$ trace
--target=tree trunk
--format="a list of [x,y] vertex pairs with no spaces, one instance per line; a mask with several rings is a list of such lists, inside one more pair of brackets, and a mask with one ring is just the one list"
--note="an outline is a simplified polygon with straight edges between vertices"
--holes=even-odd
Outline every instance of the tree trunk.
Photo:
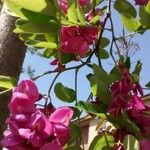
[[[0,75],[10,76],[15,77],[18,81],[21,70],[24,58],[25,57],[26,47],[22,41],[20,39],[19,41],[18,35],[13,33],[14,27],[15,29],[15,24],[16,18],[9,15],[5,12],[6,8],[6,6],[3,6],[0,17]],[[5,121],[8,115],[8,106],[7,106],[10,99],[11,92],[9,92],[6,94],[0,95],[0,139],[2,138],[2,134],[4,130],[5,126]]]

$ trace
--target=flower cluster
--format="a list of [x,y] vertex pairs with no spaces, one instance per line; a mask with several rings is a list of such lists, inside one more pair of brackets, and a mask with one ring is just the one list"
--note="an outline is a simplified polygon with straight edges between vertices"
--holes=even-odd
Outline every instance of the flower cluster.
[[137,5],[141,5],[139,6],[146,5],[147,5],[149,1],[150,0],[135,0],[136,4]]
[[10,150],[49,150],[47,149],[56,150],[62,150],[64,145],[67,143],[70,135],[69,132],[69,127],[68,127],[71,119],[73,115],[73,111],[69,108],[67,107],[63,107],[56,109],[53,107],[47,107],[47,109],[40,109],[36,108],[35,102],[39,100],[40,95],[36,86],[32,80],[23,80],[13,91],[13,92],[11,100],[9,104],[10,115],[6,122],[8,126],[7,130],[4,133],[4,137],[1,142],[2,146],[7,148]]
[[[148,137],[148,136],[150,133],[150,117],[148,117],[148,113],[150,112],[150,107],[146,106],[143,101],[139,95],[143,95],[143,92],[141,87],[138,82],[132,83],[130,79],[130,75],[128,70],[126,67],[122,66],[120,69],[122,75],[120,80],[118,81],[117,81],[111,85],[110,90],[113,97],[113,99],[109,107],[108,111],[116,117],[121,117],[123,114],[124,113],[128,114],[129,119],[134,121],[133,122],[139,127],[141,134],[142,132],[143,137]],[[128,134],[133,134],[131,133],[130,133],[124,129],[122,130],[117,130],[117,133],[114,134],[115,140],[123,142],[124,137]],[[150,143],[150,140],[146,140],[146,141],[147,142],[143,141],[140,142],[141,150],[149,150],[143,147],[144,143]],[[117,138],[120,137],[120,139]]]
[[62,52],[67,53],[72,53],[80,55],[80,56],[84,56],[89,50],[89,46],[95,41],[98,34],[98,29],[95,27],[87,27],[71,26],[62,26],[60,33],[60,40],[61,46],[60,48]]

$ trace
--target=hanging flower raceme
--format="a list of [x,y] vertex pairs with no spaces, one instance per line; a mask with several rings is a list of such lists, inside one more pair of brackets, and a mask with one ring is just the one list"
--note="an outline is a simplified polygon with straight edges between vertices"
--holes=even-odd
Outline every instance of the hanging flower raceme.
[[[69,127],[68,127],[71,119],[73,115],[73,111],[69,108],[68,107],[64,107],[56,109],[53,108],[55,107],[47,107],[42,110],[36,108],[35,102],[37,101],[40,94],[39,94],[36,86],[33,81],[29,80],[23,80],[13,91],[13,92],[11,100],[9,104],[10,115],[6,122],[8,126],[8,128],[4,133],[4,137],[1,142],[2,146],[7,148],[10,150],[49,150],[47,149],[56,150],[62,150],[64,145],[68,142],[70,136]],[[52,110],[48,109],[52,108]]]
[[[121,74],[121,79],[112,84],[110,88],[110,91],[112,95],[113,99],[110,105],[109,104],[108,112],[112,114],[116,117],[120,117],[119,118],[123,117],[124,113],[128,115],[128,118],[134,122],[140,130],[141,134],[146,137],[150,135],[150,118],[148,115],[150,111],[150,107],[146,106],[143,101],[139,95],[143,96],[143,91],[139,83],[135,82],[131,82],[130,77],[129,70],[128,72],[127,68],[121,67],[120,70]],[[124,127],[126,126],[123,126],[123,130],[125,132],[119,132],[120,134],[118,137],[118,131],[117,133],[117,137],[114,133],[115,139],[119,137],[120,138],[116,140],[123,142],[124,136],[128,134],[135,134],[130,132],[126,129]],[[147,150],[146,142],[148,144],[150,143],[148,139],[147,141],[146,139],[140,142],[140,144],[141,150]],[[122,131],[122,126],[121,129]]]
[[90,51],[89,46],[93,44],[93,41],[94,43],[98,34],[98,29],[95,27],[87,27],[71,26],[62,26],[60,33],[60,39],[61,45],[60,50],[65,53],[71,53],[76,54],[82,56],[83,56],[88,52]]
[[144,5],[148,5],[146,4],[150,1],[148,0],[135,0],[136,4],[136,5],[140,5],[140,6]]

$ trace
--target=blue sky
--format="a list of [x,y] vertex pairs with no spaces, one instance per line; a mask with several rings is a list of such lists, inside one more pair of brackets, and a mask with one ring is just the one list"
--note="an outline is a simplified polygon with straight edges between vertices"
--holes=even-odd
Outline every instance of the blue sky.
[[[139,59],[142,61],[143,65],[142,74],[141,72],[140,83],[144,86],[150,80],[150,35],[150,30],[141,35],[137,33],[133,39],[139,45],[141,50],[139,50],[131,59],[133,67]],[[34,74],[38,75],[46,71],[55,69],[50,65],[51,60],[40,57],[36,55],[33,55],[28,52],[27,51],[23,67],[26,67],[31,65],[34,70],[35,68],[36,73]],[[89,83],[86,78],[85,75],[89,73],[91,71],[89,68],[85,67],[86,68],[81,69],[79,73],[78,84],[78,100],[86,100],[90,92],[89,87]],[[43,93],[47,93],[47,91],[53,79],[55,74],[51,74],[53,75],[48,75],[41,78],[36,81],[38,87],[40,92]],[[63,73],[59,76],[57,81],[55,82],[62,82],[64,85],[69,87],[74,88],[74,74],[71,70],[67,72]],[[119,16],[115,13],[113,16],[114,25],[117,38],[120,35],[122,26],[121,28],[120,20]],[[52,100],[54,104],[54,105],[58,106],[67,105],[56,98],[54,93],[52,90],[51,94]],[[113,63],[111,59],[103,61],[102,62],[103,64],[105,69],[108,70],[113,67]],[[22,74],[21,75],[20,80],[28,78],[28,76],[24,73]],[[105,31],[104,36],[109,38],[110,37],[111,37],[110,33],[107,31]],[[149,91],[145,91],[145,94],[149,93]],[[107,27],[109,27],[109,23],[108,22]],[[95,61],[97,60],[93,59],[95,63]],[[109,50],[109,47],[106,49]]]

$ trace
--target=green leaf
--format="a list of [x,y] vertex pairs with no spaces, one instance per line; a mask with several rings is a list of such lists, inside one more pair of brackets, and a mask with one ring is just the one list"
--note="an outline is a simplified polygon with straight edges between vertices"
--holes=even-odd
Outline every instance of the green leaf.
[[130,14],[126,13],[122,13],[121,15],[122,21],[124,25],[127,29],[129,32],[136,31],[137,31],[140,25],[139,24]]
[[129,70],[131,66],[131,64],[130,57],[127,57],[125,63],[126,66]]
[[116,0],[114,6],[114,7],[120,14],[124,13],[128,13],[129,14],[134,18],[135,18],[137,14],[136,11],[136,10],[131,3],[128,2],[130,1],[124,0]]
[[63,149],[66,150],[82,150],[82,148],[78,145],[72,145],[74,146],[69,146]]
[[140,21],[141,25],[145,27],[146,28],[150,28],[150,12],[149,14],[150,10],[149,13],[143,5],[142,7],[141,5],[139,13],[140,19]]
[[57,23],[55,21],[51,21],[48,23],[41,23],[43,22],[36,23],[36,24],[26,20],[20,19],[18,19],[16,23],[17,28],[13,31],[16,33],[50,33],[57,34],[58,32],[58,28],[59,28]]
[[108,78],[108,74],[106,73],[104,69],[95,64],[93,64],[93,69],[96,80],[105,81],[107,82]]
[[109,54],[105,49],[101,49],[99,52],[99,57],[102,59],[108,59],[109,58]]
[[22,8],[36,12],[38,12],[42,14],[51,15],[55,16],[56,14],[56,9],[54,4],[53,1],[47,0],[38,0],[38,2],[37,4],[37,0],[5,0],[5,2],[9,9],[13,12],[18,16],[19,16],[24,19],[27,18],[24,15],[21,11]]
[[104,69],[100,67],[95,64],[93,64],[93,68],[94,74],[96,80],[97,88],[97,95],[101,100],[104,104],[108,105],[111,99],[111,95],[109,90],[110,84],[110,80],[108,75],[104,70]]
[[135,137],[132,135],[128,135],[126,136],[125,137],[123,143],[125,150],[135,150],[139,149],[139,144]]
[[56,50],[55,49],[51,49],[47,48],[43,53],[43,56],[47,58],[50,58],[54,56],[56,52]]
[[44,14],[36,12],[22,8],[21,11],[25,18],[30,21],[36,23],[40,22],[41,23],[49,23],[50,20],[57,20],[56,17],[51,16]]
[[99,105],[101,106],[88,102],[79,101],[77,105],[78,108],[86,112],[92,113],[98,115],[99,114],[106,113],[107,109],[107,106],[106,105],[102,103],[102,104]]
[[75,59],[75,55],[73,54],[68,54],[60,53],[59,58],[60,59],[62,64],[66,64],[74,59]]
[[31,39],[35,39],[33,38],[37,35],[33,34],[25,33],[20,33],[19,36],[20,39],[26,41]]
[[25,43],[28,45],[31,45],[38,48],[46,48],[53,49],[57,48],[57,45],[55,43],[42,41],[34,40],[29,40]]
[[146,12],[150,15],[150,3],[149,1],[145,8]]
[[76,99],[76,95],[74,90],[67,87],[63,86],[63,84],[59,82],[59,83],[56,84],[54,90],[56,97],[65,102],[71,103],[72,102]]
[[78,118],[81,114],[80,110],[76,107],[68,107],[72,109],[74,113],[73,114],[72,120],[73,119],[74,119]]
[[78,22],[78,17],[76,11],[76,1],[74,0],[70,0],[69,3],[67,13],[68,18],[70,22],[76,22],[74,23]]
[[108,46],[110,42],[108,38],[104,37],[101,39],[100,46],[100,48],[104,48]]
[[79,22],[83,24],[84,26],[85,24],[85,19],[84,14],[79,3],[77,1],[77,7],[76,11]]
[[105,0],[92,0],[93,7],[96,7],[97,6]]
[[15,78],[7,76],[4,76],[0,75],[0,90],[1,88],[4,89],[9,89],[13,88],[16,84],[17,80]]
[[111,114],[107,115],[108,122],[109,120],[116,128],[120,128],[125,129],[129,132],[135,134],[133,135],[138,135],[140,131],[140,130],[134,122],[129,119],[128,115],[124,112],[123,113],[121,116],[122,117],[117,117]]
[[49,42],[57,43],[58,45],[58,34],[49,33],[45,33],[47,34],[44,34],[46,40]]
[[140,71],[141,73],[142,67],[142,63],[139,61],[138,61],[133,72],[132,71],[132,76],[133,76],[135,81],[139,81]]
[[90,23],[95,25],[95,24],[99,23],[100,17],[101,16],[97,15],[93,17],[90,21]]
[[89,150],[105,150],[103,149],[111,150],[113,145],[115,144],[114,138],[110,135],[107,133],[101,133],[101,134],[96,136],[90,145]]
[[81,131],[80,127],[73,123],[71,123],[69,127],[70,127],[70,135],[71,135],[70,139],[68,143],[71,144],[77,141],[81,136]]
[[150,88],[150,80],[145,86],[149,88]]
[[90,83],[91,90],[94,96],[98,95],[97,94],[97,87],[96,80],[93,74],[89,74],[86,76]]

